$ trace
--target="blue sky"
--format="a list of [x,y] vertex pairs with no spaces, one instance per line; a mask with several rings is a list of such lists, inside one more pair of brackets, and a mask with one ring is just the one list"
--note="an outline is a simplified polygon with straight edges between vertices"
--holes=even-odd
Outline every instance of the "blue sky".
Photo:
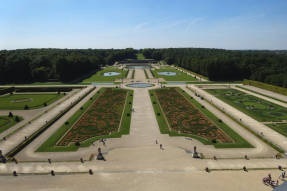
[[136,48],[158,48],[181,47],[199,47],[233,49],[287,49],[287,0],[170,0],[55,0],[0,0],[0,49],[35,48],[125,48],[129,47]]

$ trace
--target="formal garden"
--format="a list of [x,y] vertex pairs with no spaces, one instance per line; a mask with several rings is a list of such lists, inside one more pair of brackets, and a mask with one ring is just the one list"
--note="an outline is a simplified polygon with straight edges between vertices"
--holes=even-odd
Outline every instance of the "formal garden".
[[13,126],[17,123],[21,121],[22,119],[22,118],[18,116],[14,116],[11,112],[9,116],[0,116],[0,133],[1,133]]
[[150,94],[151,100],[153,104],[154,109],[160,128],[161,133],[167,133],[173,136],[187,136],[195,138],[205,144],[213,144],[216,148],[245,147],[252,147],[249,143],[229,127],[220,119],[215,116],[186,93],[186,92],[179,88],[160,88],[162,89],[150,90]]
[[128,134],[130,125],[132,103],[133,97],[133,91],[124,89],[114,88],[102,88],[87,102],[49,138],[38,148],[38,151],[48,152],[61,151],[75,151],[81,146],[90,146],[95,141],[102,138],[115,137],[119,137],[123,134]]
[[257,120],[259,121],[266,122],[275,121],[279,122],[287,119],[287,108],[278,105],[251,95],[245,93],[241,91],[234,89],[208,89],[204,90],[212,94],[227,103]]
[[267,126],[273,129],[278,132],[287,137],[287,123],[272,123],[270,124],[266,124]]
[[56,93],[36,93],[38,94],[32,93],[13,93],[4,95],[0,97],[0,109],[3,110],[9,110],[7,109],[14,110],[21,110],[26,109],[24,110],[33,109],[44,107],[54,102],[64,96],[64,94],[54,92]]
[[111,66],[112,67],[107,67],[97,72],[93,75],[86,79],[81,82],[84,83],[101,82],[112,82],[116,80],[123,79],[121,78],[126,78],[127,74],[128,74],[128,70],[119,69],[119,68]]
[[196,81],[196,79],[193,75],[189,75],[174,68],[169,66],[161,66],[160,69],[152,69],[151,71],[154,77],[157,78],[162,78],[167,81],[184,81],[188,82],[192,81]]

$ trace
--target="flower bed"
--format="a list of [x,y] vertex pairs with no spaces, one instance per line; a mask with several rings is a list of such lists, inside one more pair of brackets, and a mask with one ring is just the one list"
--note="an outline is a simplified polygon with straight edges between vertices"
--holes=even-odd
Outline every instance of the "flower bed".
[[117,132],[119,128],[122,114],[127,94],[127,90],[107,88],[102,94],[87,110],[81,117],[63,137],[58,141],[57,146],[66,146],[72,143],[81,142],[96,136],[107,135],[114,132]]
[[229,143],[233,142],[232,138],[231,138],[219,128],[196,108],[182,95],[174,88],[165,88],[161,89],[158,89],[154,91],[160,103],[160,105],[167,119],[171,131],[179,132],[185,134],[190,134],[201,137],[210,141],[214,141],[222,143]]

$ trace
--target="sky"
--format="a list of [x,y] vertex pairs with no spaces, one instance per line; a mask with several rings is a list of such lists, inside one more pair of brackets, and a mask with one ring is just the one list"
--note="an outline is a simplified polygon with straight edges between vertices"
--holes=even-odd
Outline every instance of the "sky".
[[237,49],[287,49],[287,0],[0,0],[0,49],[45,48],[127,48],[178,48],[183,47]]

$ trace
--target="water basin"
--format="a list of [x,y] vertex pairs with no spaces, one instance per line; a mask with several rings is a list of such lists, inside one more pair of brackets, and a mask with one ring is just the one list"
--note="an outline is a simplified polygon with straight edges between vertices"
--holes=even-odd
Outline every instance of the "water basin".
[[125,85],[128,87],[139,88],[145,88],[155,86],[153,84],[145,83],[133,83]]
[[118,72],[106,72],[102,75],[107,76],[116,76],[121,74]]
[[176,72],[158,72],[159,75],[170,76],[175,76],[176,74]]

